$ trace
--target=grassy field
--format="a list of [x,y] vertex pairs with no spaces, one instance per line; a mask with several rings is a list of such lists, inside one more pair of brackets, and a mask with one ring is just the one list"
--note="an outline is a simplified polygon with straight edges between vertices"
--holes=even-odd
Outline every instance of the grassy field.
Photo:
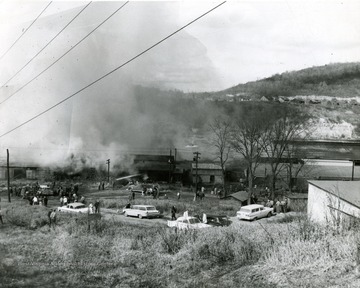
[[[0,287],[360,287],[360,279],[357,273],[360,249],[359,229],[355,226],[342,230],[319,226],[312,224],[302,214],[290,214],[280,218],[275,217],[266,222],[246,222],[234,221],[231,226],[184,232],[161,226],[145,227],[130,223],[120,223],[110,218],[92,222],[89,231],[86,216],[60,215],[56,227],[50,228],[47,222],[47,209],[40,206],[30,206],[22,200],[14,200],[12,204],[6,203],[2,197],[2,208],[7,211],[4,216],[4,225],[0,225]],[[206,199],[202,202],[194,203],[185,199],[181,202],[176,202],[178,207],[199,212],[203,209],[233,213],[236,208],[217,199]],[[137,199],[151,204],[154,200],[165,211],[178,199]],[[122,205],[120,196],[118,200],[103,199],[103,206]]]

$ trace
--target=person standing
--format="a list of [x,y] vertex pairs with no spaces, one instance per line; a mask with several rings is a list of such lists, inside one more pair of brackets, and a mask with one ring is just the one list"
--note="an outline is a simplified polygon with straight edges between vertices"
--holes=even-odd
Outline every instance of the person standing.
[[176,213],[177,211],[175,206],[172,206],[171,211],[171,220],[176,220],[177,218],[176,217]]
[[49,226],[50,228],[52,223],[51,222],[51,216],[52,210],[49,210],[48,213]]
[[180,190],[177,194],[177,199],[180,200],[181,195]]
[[53,209],[53,210],[50,215],[50,220],[49,218],[50,222],[50,227],[53,226],[57,225],[56,224],[56,209]]
[[2,216],[2,211],[0,206],[0,220],[2,224],[4,224]]
[[89,214],[94,214],[94,208],[92,202],[90,203],[88,209],[89,207]]
[[275,204],[276,213],[278,214],[281,213],[281,207],[280,202],[277,198],[277,200]]
[[43,201],[45,207],[46,207],[48,203],[48,199],[46,195],[45,194]]
[[95,209],[95,213],[100,213],[100,204],[99,200],[96,200],[95,205],[94,203]]

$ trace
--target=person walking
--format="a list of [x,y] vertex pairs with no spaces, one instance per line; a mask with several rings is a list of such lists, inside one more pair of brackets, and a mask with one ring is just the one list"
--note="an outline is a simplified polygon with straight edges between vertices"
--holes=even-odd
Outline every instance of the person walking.
[[175,206],[172,206],[171,211],[171,220],[176,220],[177,218],[176,217],[176,213],[177,211]]

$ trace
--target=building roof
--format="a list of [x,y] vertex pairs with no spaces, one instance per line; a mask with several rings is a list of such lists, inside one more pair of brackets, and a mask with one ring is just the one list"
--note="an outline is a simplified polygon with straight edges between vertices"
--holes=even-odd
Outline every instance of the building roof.
[[239,201],[243,202],[247,200],[248,200],[248,192],[244,191],[239,191],[235,193],[229,195],[228,197],[232,197]]
[[[197,168],[198,170],[202,169],[200,170],[221,170],[221,166],[219,164],[209,163],[198,163]],[[196,169],[196,163],[192,163],[192,168],[195,169]]]
[[337,196],[341,199],[357,207],[360,209],[360,181],[309,181],[309,184],[314,186],[336,196]]

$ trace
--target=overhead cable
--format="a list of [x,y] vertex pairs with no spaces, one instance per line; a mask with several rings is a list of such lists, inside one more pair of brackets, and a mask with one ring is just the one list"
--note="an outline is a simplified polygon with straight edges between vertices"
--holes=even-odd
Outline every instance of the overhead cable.
[[26,29],[15,41],[6,51],[0,58],[0,61],[12,48],[25,34],[30,28],[37,20],[45,11],[50,5],[52,2],[52,1],[47,4],[47,5],[42,11],[35,19]]
[[116,71],[138,58],[160,44],[176,34],[195,22],[202,18],[222,5],[226,3],[226,0],[196,18],[169,35],[157,42],[151,46],[125,62],[104,75],[85,86],[76,92],[65,98],[59,102],[53,105],[41,112],[24,122],[20,124],[8,131],[0,135],[0,139],[1,138],[10,133],[25,125],[58,106],[65,102],[86,89],[95,84]]
[[1,88],[2,88],[7,84],[16,76],[27,66],[35,59],[38,55],[56,39],[69,25],[83,12],[92,2],[89,2],[86,6],[81,9],[68,23],[54,36],[47,44],[30,59],[23,67],[19,70],[9,79],[3,84]]
[[128,0],[127,2],[117,9],[103,21],[85,36],[56,60],[46,68],[22,86],[9,96],[3,100],[0,104],[2,104],[5,102],[24,88],[53,66],[60,60],[76,47],[88,37],[96,30],[106,22],[114,15],[126,5],[126,4],[130,2]]

